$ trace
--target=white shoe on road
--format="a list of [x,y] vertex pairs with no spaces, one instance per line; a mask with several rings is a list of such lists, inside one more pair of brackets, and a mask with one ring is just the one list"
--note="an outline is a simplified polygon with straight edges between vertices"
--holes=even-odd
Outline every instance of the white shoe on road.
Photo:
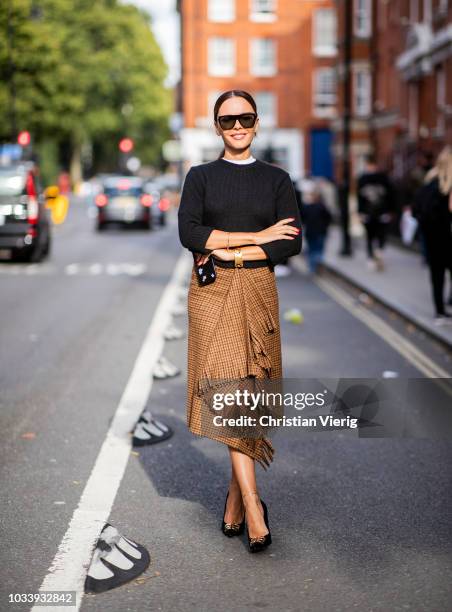
[[291,270],[289,266],[281,264],[277,264],[274,269],[275,275],[277,277],[286,277],[290,275],[291,274]]
[[452,324],[452,316],[451,316],[447,314],[442,314],[444,315],[439,315],[435,316],[434,321],[434,325],[438,326],[449,325],[447,324]]

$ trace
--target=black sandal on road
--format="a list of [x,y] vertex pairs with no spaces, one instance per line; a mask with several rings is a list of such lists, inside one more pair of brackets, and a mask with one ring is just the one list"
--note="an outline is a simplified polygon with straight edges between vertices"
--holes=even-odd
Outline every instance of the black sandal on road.
[[[265,524],[268,530],[268,533],[260,537],[250,538],[248,529],[247,525],[247,532],[248,544],[249,552],[254,553],[259,552],[264,550],[271,544],[272,540],[270,531],[269,527],[268,514],[267,506],[263,500],[260,500],[263,508],[263,516]],[[246,495],[253,494],[258,495],[258,492],[251,492],[246,494],[242,496],[245,497]]]
[[226,497],[223,515],[222,527],[222,531],[224,535],[228,537],[232,537],[240,535],[243,533],[245,525],[245,517],[241,523],[225,523],[224,518],[226,511],[226,507],[229,494],[229,490]]
[[124,536],[114,527],[110,524],[106,523],[98,539],[85,580],[85,593],[100,593],[120,586],[134,579],[146,570],[150,562],[150,555],[145,547]]
[[181,373],[180,369],[164,357],[160,357],[160,358],[155,365],[152,374],[153,378],[158,379],[163,379],[175,377]]
[[133,432],[132,445],[135,447],[140,446],[151,445],[169,439],[173,434],[173,430],[168,426],[159,420],[155,419],[149,411],[145,409],[137,423]]

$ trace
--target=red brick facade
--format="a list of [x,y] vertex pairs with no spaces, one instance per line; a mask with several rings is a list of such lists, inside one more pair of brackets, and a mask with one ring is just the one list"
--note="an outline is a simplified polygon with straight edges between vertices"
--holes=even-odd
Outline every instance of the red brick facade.
[[[364,154],[368,151],[376,154],[380,166],[390,171],[396,179],[401,179],[413,170],[425,153],[435,155],[446,142],[452,143],[452,0],[375,0],[369,3],[372,13],[372,25],[367,37],[359,38],[354,31],[352,42],[352,69],[357,66],[369,66],[371,75],[370,86],[371,109],[368,115],[359,120],[353,112],[352,123],[352,175],[356,175],[360,168]],[[338,73],[342,73],[346,0],[337,0],[339,39]],[[339,120],[335,123],[337,160],[336,175],[340,176],[340,157],[342,136],[341,125]],[[366,2],[350,1],[354,14],[358,5],[364,6]],[[339,94],[339,116],[343,109],[343,98]],[[357,83],[352,80],[352,89]],[[352,99],[357,95],[353,90]]]
[[[332,69],[336,61],[335,44],[329,49],[314,49],[313,32],[314,11],[329,9],[335,19],[334,2],[327,0],[277,0],[273,3],[274,13],[270,18],[252,19],[253,0],[238,0],[234,1],[234,16],[228,23],[209,19],[208,0],[180,0],[179,5],[182,33],[182,75],[181,98],[185,129],[182,138],[188,158],[198,162],[214,155],[207,132],[213,133],[211,111],[208,100],[215,98],[215,93],[234,88],[248,90],[254,95],[264,91],[273,94],[275,102],[275,117],[266,130],[262,122],[259,137],[255,142],[256,146],[266,147],[270,144],[275,149],[277,158],[279,152],[286,148],[286,153],[281,152],[281,163],[295,175],[302,176],[311,171],[311,130],[320,128],[328,130],[330,118],[334,116],[336,100],[326,112],[314,110],[313,82],[315,70],[323,67]],[[232,40],[235,50],[235,65],[232,75],[213,75],[209,69],[209,39],[218,37]],[[274,40],[276,59],[275,73],[261,76],[252,73],[250,47],[252,40],[261,38]],[[194,150],[196,138],[199,143],[204,139],[206,143],[204,151]]]

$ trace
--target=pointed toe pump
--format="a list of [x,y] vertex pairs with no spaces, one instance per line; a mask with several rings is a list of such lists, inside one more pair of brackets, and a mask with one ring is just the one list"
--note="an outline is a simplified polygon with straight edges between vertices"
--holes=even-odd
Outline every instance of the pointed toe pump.
[[240,535],[243,533],[245,525],[245,517],[241,523],[225,523],[224,518],[229,492],[228,492],[225,503],[223,515],[222,526],[221,528],[224,535],[228,537],[232,537]]
[[260,500],[264,511],[263,518],[268,531],[268,533],[262,536],[254,538],[250,538],[247,526],[247,532],[248,544],[249,552],[254,553],[262,551],[266,549],[270,545],[272,541],[268,518],[268,512],[267,507],[264,501]]

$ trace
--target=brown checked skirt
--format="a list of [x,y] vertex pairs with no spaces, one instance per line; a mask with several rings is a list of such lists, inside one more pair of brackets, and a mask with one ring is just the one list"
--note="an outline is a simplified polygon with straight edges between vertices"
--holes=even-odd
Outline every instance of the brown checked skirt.
[[203,400],[209,386],[217,380],[280,379],[282,375],[278,296],[274,274],[268,267],[252,268],[224,268],[216,266],[217,277],[214,283],[203,287],[199,287],[193,267],[188,297],[188,313],[189,321],[188,356],[187,424],[192,433],[219,441],[246,454],[256,460],[265,468],[273,461],[274,448],[268,437],[247,437],[219,435],[218,428],[204,418],[205,410]]

